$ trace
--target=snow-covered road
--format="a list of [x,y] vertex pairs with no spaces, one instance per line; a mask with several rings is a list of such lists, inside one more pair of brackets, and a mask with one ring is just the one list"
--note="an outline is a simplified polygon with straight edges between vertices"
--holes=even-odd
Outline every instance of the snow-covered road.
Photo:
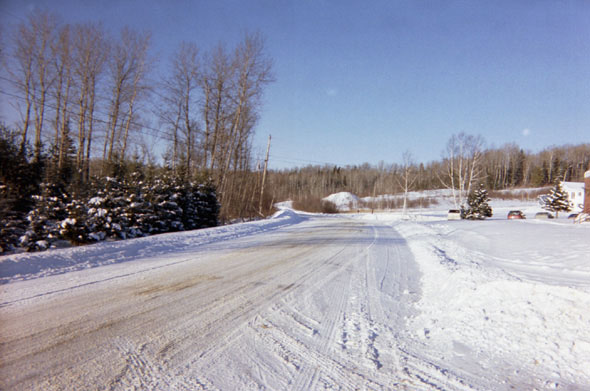
[[[500,221],[487,224],[408,221],[302,215],[287,210],[271,220],[35,254],[12,255],[0,259],[0,390],[69,390],[92,389],[119,390],[273,390],[362,389],[453,390],[508,389],[517,387],[585,389],[584,361],[590,351],[590,332],[578,329],[590,324],[584,306],[590,304],[587,285],[590,268],[582,267],[579,274],[565,274],[557,281],[575,281],[579,289],[556,287],[527,281],[503,272],[507,258],[497,249],[489,267],[484,254],[469,252],[461,241],[468,235],[490,236],[499,229],[512,233],[524,228]],[[547,371],[551,363],[519,364],[519,352],[509,351],[516,340],[527,350],[520,352],[522,359],[535,360],[535,346],[546,348],[546,356],[555,358],[555,370]],[[513,324],[522,327],[542,324],[530,339],[511,330]],[[555,331],[566,320],[571,330],[566,333]],[[568,236],[586,235],[587,230],[568,230]],[[546,306],[544,301],[558,298],[560,307]],[[576,343],[568,348],[553,346],[571,339]],[[565,311],[566,295],[575,299]],[[556,314],[561,318],[541,320],[537,318]],[[512,269],[521,270],[527,259],[519,256],[523,261]],[[587,247],[583,245],[574,254],[581,254]]]
[[4,285],[2,309],[0,389],[157,389],[164,390],[221,389],[282,389],[305,390],[325,388],[393,388],[398,384],[419,385],[424,369],[415,377],[399,343],[406,317],[412,313],[412,303],[419,298],[417,267],[404,241],[389,227],[339,218],[311,218],[280,230],[171,252],[161,256]]

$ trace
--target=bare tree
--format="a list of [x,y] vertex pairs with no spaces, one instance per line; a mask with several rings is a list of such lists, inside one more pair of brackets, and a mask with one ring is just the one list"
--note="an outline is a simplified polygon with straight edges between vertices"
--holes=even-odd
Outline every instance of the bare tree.
[[403,213],[405,216],[407,209],[407,205],[408,193],[412,188],[417,178],[415,171],[415,163],[412,155],[410,151],[406,150],[402,156],[402,171],[401,178],[396,176],[396,180],[399,185],[404,191],[403,208]]
[[[198,110],[196,110],[198,92],[197,90],[200,78],[199,59],[199,50],[194,43],[183,42],[179,47],[172,60],[171,76],[163,81],[164,98],[164,108],[159,111],[160,119],[172,128],[173,148],[172,159],[175,170],[179,159],[183,158],[187,175],[192,175],[193,158],[195,154],[195,147],[199,127],[197,117]],[[179,147],[182,141],[185,148],[181,151]]]
[[9,72],[14,82],[15,88],[24,95],[25,105],[22,115],[22,124],[20,148],[20,154],[24,154],[29,128],[31,124],[31,112],[34,98],[35,99],[33,87],[33,74],[35,42],[35,34],[28,28],[28,24],[20,23],[13,36],[14,48],[13,56],[14,60],[13,66],[9,67]]
[[203,104],[202,108],[204,124],[203,157],[203,162],[202,167],[213,170],[216,165],[219,167],[217,151],[226,131],[230,116],[230,106],[229,102],[230,92],[230,85],[233,74],[233,69],[231,61],[223,46],[219,43],[206,62],[201,84],[203,99]]
[[[108,65],[109,71],[111,96],[108,125],[105,137],[103,152],[103,161],[112,162],[117,141],[121,143],[119,154],[120,159],[124,159],[130,129],[134,114],[134,109],[137,97],[146,89],[142,84],[148,69],[148,51],[150,43],[150,35],[146,33],[140,34],[125,27],[121,32],[120,39],[113,47],[112,55],[110,56]],[[126,106],[126,112],[123,111]]]
[[56,81],[54,84],[55,120],[54,118],[55,136],[55,144],[58,150],[58,169],[64,169],[66,150],[68,148],[69,132],[69,107],[70,93],[72,85],[71,36],[71,27],[67,25],[60,29],[58,38],[53,46],[54,56],[54,70],[56,77]]
[[234,153],[244,146],[243,144],[249,137],[257,118],[257,110],[264,86],[273,80],[271,62],[264,52],[264,42],[260,34],[246,34],[242,43],[236,48],[233,61],[235,72],[234,84],[232,88],[232,102],[233,110],[231,126],[222,158],[223,166],[220,175],[219,186],[221,198],[223,200],[227,176],[232,158],[236,161]]
[[445,167],[445,171],[443,175],[439,177],[440,181],[446,188],[451,189],[455,206],[457,208],[464,203],[465,196],[470,192],[473,183],[480,178],[481,173],[480,160],[482,156],[484,141],[481,136],[468,135],[464,133],[460,133],[456,135],[452,135],[447,144],[443,161]]
[[38,11],[29,16],[27,22],[20,23],[13,37],[14,49],[13,56],[14,60],[9,70],[16,89],[24,95],[25,103],[22,126],[20,152],[24,153],[29,128],[31,124],[31,113],[34,117],[33,124],[35,129],[34,146],[34,157],[38,162],[41,152],[41,140],[47,103],[46,99],[54,79],[52,71],[53,56],[52,45],[56,37],[57,21],[55,17],[48,12]]
[[33,85],[35,99],[33,100],[33,104],[35,116],[35,123],[34,156],[36,161],[40,161],[41,147],[41,138],[46,108],[46,101],[49,90],[54,81],[55,76],[51,71],[53,53],[51,49],[57,29],[57,23],[55,17],[47,13],[40,13],[32,15],[29,20],[30,26],[36,37],[36,43],[34,53],[35,81]]
[[74,26],[73,57],[74,61],[73,65],[74,77],[77,83],[78,121],[78,150],[76,162],[81,181],[87,180],[89,176],[89,166],[95,119],[95,113],[97,101],[97,93],[98,83],[103,73],[105,63],[109,53],[109,45],[105,37],[104,31],[101,25],[92,24]]
[[179,130],[182,111],[182,101],[178,84],[173,76],[163,80],[161,84],[161,89],[163,92],[159,105],[156,109],[156,111],[162,124],[170,129],[172,141],[172,149],[170,159],[173,171],[177,172],[177,165],[179,158]]

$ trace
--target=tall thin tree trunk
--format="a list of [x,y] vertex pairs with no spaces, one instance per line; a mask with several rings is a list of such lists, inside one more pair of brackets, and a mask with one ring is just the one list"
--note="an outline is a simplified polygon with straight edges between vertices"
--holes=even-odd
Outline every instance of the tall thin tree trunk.
[[60,170],[64,168],[65,164],[66,149],[67,147],[69,128],[68,104],[69,98],[69,93],[71,85],[71,79],[68,71],[64,100],[63,102],[64,106],[62,111],[61,130],[60,144],[59,153],[58,166]]
[[137,88],[135,88],[131,99],[129,105],[129,111],[126,122],[125,127],[120,159],[122,161],[124,160],[129,132],[130,127],[134,112],[133,111],[134,102],[137,95]]
[[90,177],[90,167],[91,147],[93,131],[94,120],[95,100],[95,81],[93,77],[91,81],[92,82],[90,95],[90,99],[88,129],[88,134],[86,154],[84,161],[84,180],[88,181]]

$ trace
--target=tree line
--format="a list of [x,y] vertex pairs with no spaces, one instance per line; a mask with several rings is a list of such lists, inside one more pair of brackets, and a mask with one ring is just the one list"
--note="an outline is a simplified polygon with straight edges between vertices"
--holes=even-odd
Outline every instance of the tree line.
[[312,165],[304,167],[281,170],[274,170],[269,173],[269,188],[272,193],[272,198],[278,200],[305,200],[312,202],[337,192],[348,191],[361,197],[389,194],[403,194],[409,191],[416,191],[446,188],[454,192],[457,209],[466,202],[467,195],[482,184],[489,190],[499,190],[511,188],[535,188],[553,185],[557,180],[572,181],[583,181],[584,172],[590,169],[590,144],[568,145],[550,147],[535,153],[526,151],[512,143],[499,147],[485,147],[485,141],[482,137],[460,133],[451,136],[442,151],[442,159],[426,163],[419,163],[414,160],[410,151],[406,151],[403,155],[401,163],[371,165],[367,163],[359,166]]
[[[58,17],[46,11],[36,11],[9,31],[9,43],[3,53],[8,76],[2,76],[3,85],[11,85],[11,92],[3,88],[1,92],[8,96],[22,118],[17,125],[19,155],[25,157],[28,144],[32,149],[31,162],[40,163],[44,154],[51,157],[43,162],[82,191],[94,178],[111,176],[132,160],[152,165],[158,160],[153,151],[154,139],[165,146],[164,164],[173,174],[188,180],[205,176],[211,178],[222,206],[222,216],[229,217],[236,214],[235,204],[251,201],[243,197],[245,186],[243,172],[252,172],[252,142],[264,87],[273,80],[271,59],[266,55],[263,36],[245,32],[243,39],[234,47],[229,49],[222,43],[205,52],[194,42],[182,42],[167,63],[166,71],[156,73],[156,60],[152,52],[152,38],[150,33],[125,27],[116,35],[108,34],[100,23],[71,24],[60,21]],[[256,191],[249,184],[247,194]],[[239,205],[238,212],[246,206]]]

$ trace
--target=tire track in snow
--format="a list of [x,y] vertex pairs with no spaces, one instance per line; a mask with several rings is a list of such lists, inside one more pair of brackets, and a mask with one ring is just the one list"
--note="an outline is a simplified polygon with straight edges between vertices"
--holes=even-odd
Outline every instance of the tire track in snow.
[[[206,369],[209,363],[213,362],[230,346],[241,336],[239,324],[246,324],[253,311],[270,303],[279,301],[281,297],[290,295],[293,289],[304,284],[320,271],[333,268],[330,264],[331,260],[339,255],[340,250],[324,261],[320,268],[310,266],[314,261],[312,256],[310,261],[304,263],[298,268],[304,271],[298,275],[296,280],[289,279],[290,283],[278,284],[279,289],[272,288],[282,281],[269,269],[267,279],[263,279],[257,283],[247,282],[238,289],[230,292],[209,305],[202,312],[206,312],[214,309],[215,315],[208,324],[200,327],[201,331],[197,336],[195,331],[187,330],[185,339],[190,341],[183,349],[175,351],[169,358],[173,362],[176,356],[180,357],[185,356],[187,350],[200,351],[187,367]],[[283,258],[279,258],[274,262],[280,265],[292,259],[303,259],[317,251],[317,247],[300,248],[294,247],[296,253],[285,254]],[[223,342],[210,345],[206,349],[201,350],[208,340]],[[232,333],[227,331],[227,326],[233,324],[237,326]],[[220,324],[224,324],[224,328],[216,327]],[[260,273],[256,272],[256,276],[260,277]],[[182,339],[178,344],[183,345]],[[247,302],[243,303],[247,295]],[[222,317],[217,315],[223,313]]]
[[[321,338],[321,342],[318,346],[317,352],[320,357],[326,357],[331,344],[335,339],[337,331],[336,326],[338,319],[341,315],[346,304],[346,294],[341,294],[336,296],[340,299],[335,304],[336,311],[326,312],[324,317],[318,323],[316,338]],[[294,390],[309,390],[313,389],[315,384],[318,380],[318,376],[320,369],[319,363],[322,363],[322,359],[314,362],[306,363],[303,367],[301,372],[298,376],[298,380],[293,387]],[[325,282],[332,281],[335,276],[332,276],[338,272],[333,272],[331,276],[322,281],[323,286]],[[341,292],[346,292],[348,289],[342,289]],[[342,285],[347,285],[346,282],[342,282]]]
[[[327,290],[339,292],[330,296],[340,298],[335,305],[331,302],[330,309],[314,323],[312,335],[324,342],[317,344],[311,343],[305,339],[310,339],[309,331],[313,328],[296,320],[301,319],[314,319],[297,310],[287,302],[276,306],[265,320],[270,326],[256,331],[261,338],[271,341],[282,357],[289,351],[286,361],[306,363],[297,376],[295,383],[289,386],[290,389],[311,389],[335,386],[353,389],[361,384],[371,389],[379,389],[393,386],[391,373],[380,373],[379,351],[375,343],[380,331],[371,317],[368,288],[370,284],[376,285],[376,280],[369,281],[369,259],[372,249],[379,240],[378,230],[373,229],[371,243],[356,251],[356,255],[342,265],[331,275],[321,279],[315,285],[316,290],[307,288],[305,296],[297,299],[306,302],[303,308],[312,308],[315,300],[319,300],[318,294]],[[294,318],[303,332],[298,338],[297,331],[287,327]],[[359,367],[359,358],[366,363]],[[281,322],[281,324],[271,322],[271,318]]]
[[136,348],[131,342],[119,338],[115,343],[123,358],[125,363],[119,374],[111,382],[109,386],[109,391],[126,390],[192,390],[209,390],[214,389],[209,382],[198,379],[193,379],[185,377],[180,374],[171,374],[169,370],[157,362],[150,360],[146,350],[146,344]]
[[[452,375],[447,375],[398,341],[403,335],[403,316],[409,314],[410,298],[401,294],[414,286],[407,263],[402,263],[396,246],[404,246],[386,228],[339,218],[311,218],[294,229],[230,243],[209,254],[195,253],[195,262],[184,262],[150,271],[0,308],[1,313],[27,325],[28,331],[22,332],[14,324],[2,335],[3,351],[15,352],[0,374],[13,376],[9,381],[0,380],[0,388],[15,389],[49,389],[74,389],[91,389],[105,385],[113,390],[134,389],[198,390],[235,389],[397,389],[428,390],[437,388],[460,389]],[[22,354],[23,343],[32,339],[35,346]],[[161,264],[187,257],[183,254],[173,254]],[[62,336],[58,327],[66,324],[68,329]],[[114,272],[121,272],[123,265],[115,266]],[[40,290],[47,288],[39,278]]]

